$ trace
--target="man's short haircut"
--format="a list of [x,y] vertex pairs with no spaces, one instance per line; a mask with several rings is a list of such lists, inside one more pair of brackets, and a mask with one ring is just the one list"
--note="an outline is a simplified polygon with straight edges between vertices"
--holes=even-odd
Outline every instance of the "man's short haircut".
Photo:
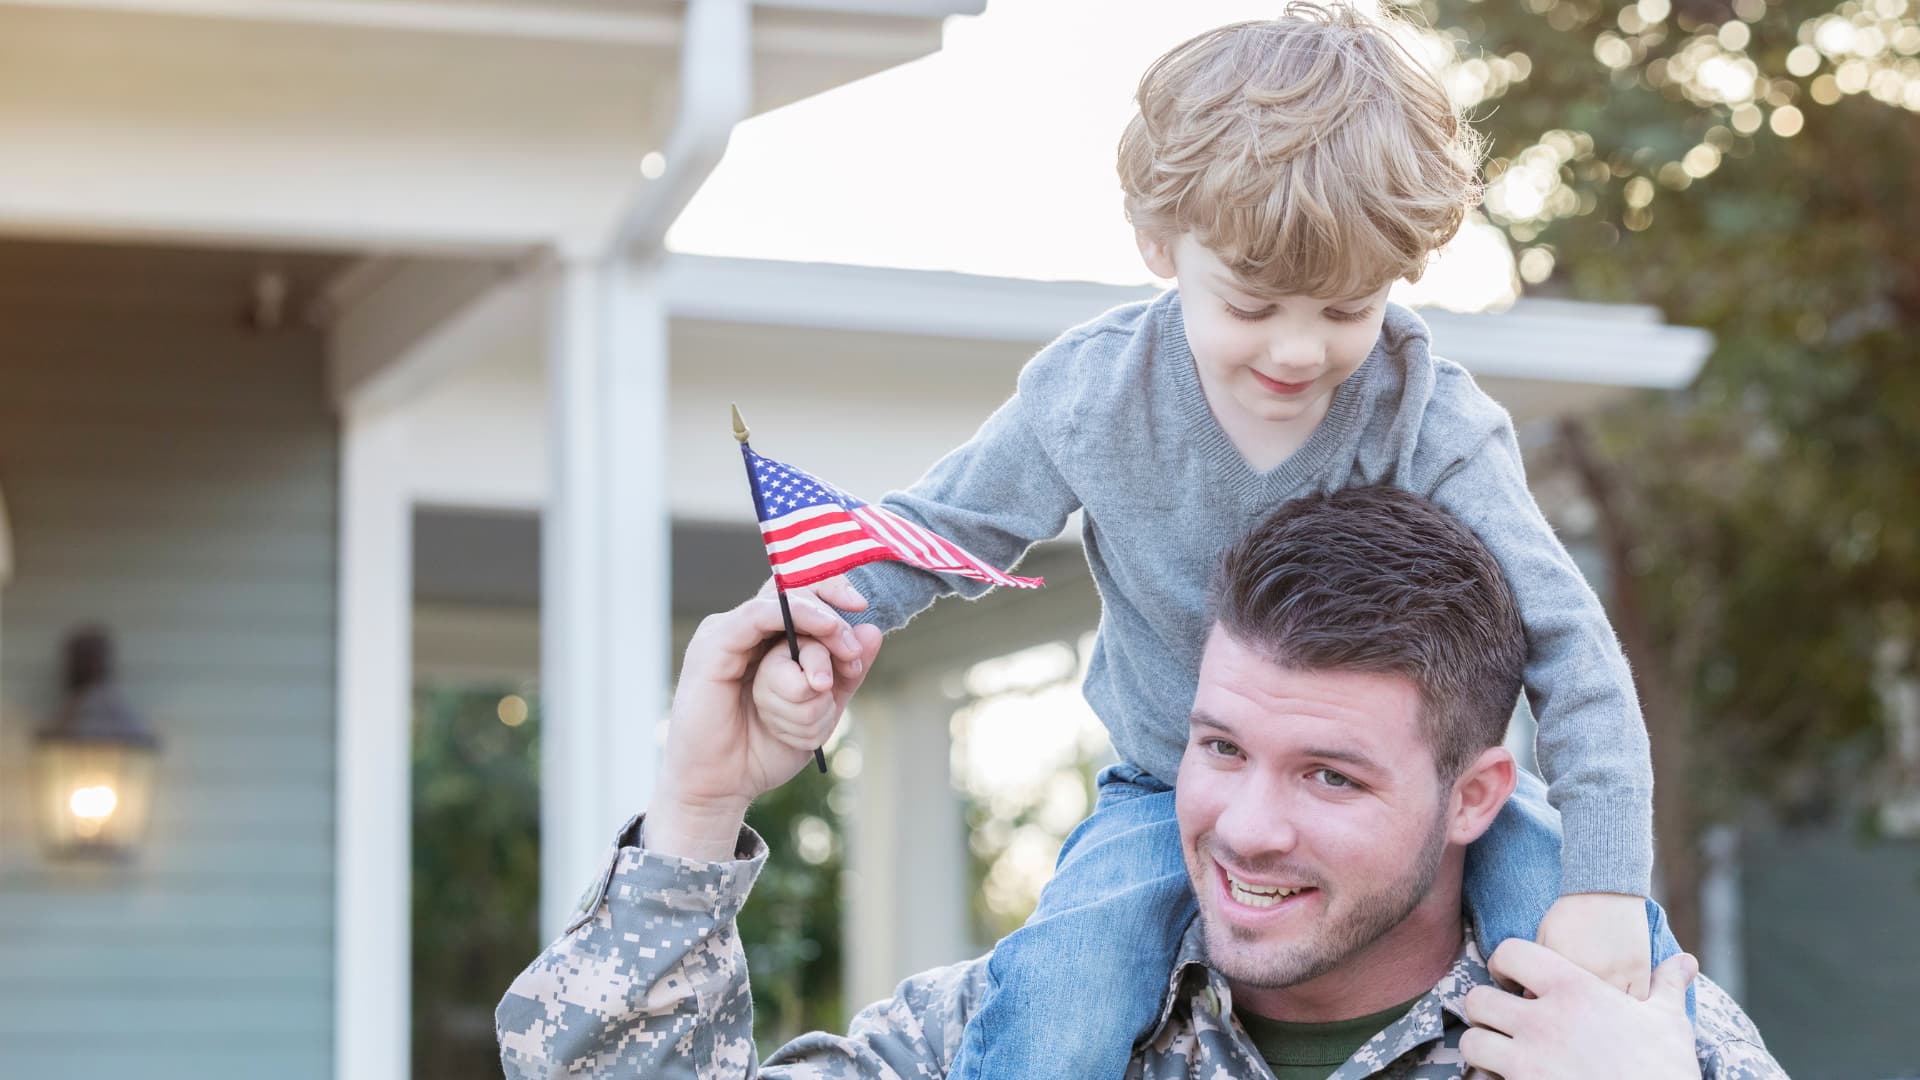
[[1400,489],[1374,485],[1296,499],[1278,509],[1226,552],[1210,586],[1213,620],[1237,641],[1285,667],[1302,671],[1358,671],[1405,676],[1418,687],[1422,700],[1422,723],[1442,779],[1450,783],[1480,752],[1501,742],[1520,689],[1527,650],[1518,605],[1494,557],[1468,527],[1428,500]]
[[1468,209],[1479,202],[1482,140],[1461,118],[1435,74],[1400,39],[1411,31],[1391,19],[1372,19],[1347,7],[1294,2],[1278,18],[1232,24],[1192,38],[1157,60],[1138,84],[1137,109],[1119,144],[1118,165],[1129,221],[1162,239],[1191,232],[1250,289],[1269,294],[1345,299],[1366,295],[1396,279],[1418,280],[1431,254],[1455,235]]

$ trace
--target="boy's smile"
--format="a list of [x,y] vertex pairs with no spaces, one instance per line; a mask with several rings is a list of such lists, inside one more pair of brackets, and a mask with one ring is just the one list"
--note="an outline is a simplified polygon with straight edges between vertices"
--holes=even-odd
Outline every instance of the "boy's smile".
[[1221,425],[1250,458],[1273,456],[1257,452],[1278,440],[1288,452],[1302,443],[1325,415],[1335,389],[1357,370],[1374,348],[1384,319],[1388,282],[1367,296],[1336,300],[1303,296],[1275,296],[1258,293],[1237,279],[1221,260],[1189,233],[1169,242],[1140,233],[1142,255],[1154,274],[1178,281],[1187,341],[1209,403]]

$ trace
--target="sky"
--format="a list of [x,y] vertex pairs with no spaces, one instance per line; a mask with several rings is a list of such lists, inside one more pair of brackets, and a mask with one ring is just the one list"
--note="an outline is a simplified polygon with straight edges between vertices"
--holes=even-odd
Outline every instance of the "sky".
[[[1199,32],[1228,22],[1271,15],[1278,5],[1231,0],[992,0],[983,15],[948,19],[942,49],[933,55],[749,120],[738,127],[725,158],[667,237],[671,249],[690,253],[953,271],[1017,278],[1139,284],[1154,280],[1141,262],[1122,212],[1113,157],[1139,75],[1162,52]],[[1513,260],[1501,235],[1485,225],[1467,228],[1416,287],[1402,283],[1393,295],[1402,301],[1473,311],[1510,302],[1514,294]]]

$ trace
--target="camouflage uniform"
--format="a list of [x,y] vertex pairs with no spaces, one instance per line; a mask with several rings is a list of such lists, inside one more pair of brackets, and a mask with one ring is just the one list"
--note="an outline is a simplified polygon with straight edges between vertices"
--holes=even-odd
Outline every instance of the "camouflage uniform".
[[[926,1078],[945,1076],[969,1016],[985,990],[985,958],[927,971],[900,984],[894,995],[859,1012],[846,1036],[817,1032],[797,1038],[759,1065],[753,1041],[749,979],[734,920],[765,860],[766,846],[752,830],[743,830],[734,861],[699,864],[638,849],[638,818],[629,827],[565,933],[518,977],[497,1008],[496,1021],[503,1067],[511,1080],[582,1075],[652,1080]],[[1205,965],[1198,928],[1188,931],[1156,1029],[1132,1056],[1128,1080],[1271,1078],[1268,1068],[1233,1017],[1227,979]],[[1402,1017],[1363,1045],[1330,1079],[1461,1080],[1466,1070],[1456,1046],[1467,1026],[1462,1004],[1470,988],[1492,981],[1470,934],[1454,967]],[[1717,985],[1698,980],[1696,1047],[1703,1077],[1725,1080],[1786,1080],[1750,1022]]]

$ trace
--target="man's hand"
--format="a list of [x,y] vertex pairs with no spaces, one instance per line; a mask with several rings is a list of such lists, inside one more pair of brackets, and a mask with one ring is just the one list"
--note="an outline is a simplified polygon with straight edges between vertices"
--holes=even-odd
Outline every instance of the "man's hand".
[[1613,893],[1564,894],[1550,907],[1537,933],[1537,941],[1608,983],[1642,1000],[1648,996],[1651,970],[1651,948],[1645,898]]
[[1670,958],[1653,973],[1650,996],[1644,1001],[1625,995],[1542,945],[1512,938],[1495,950],[1488,967],[1494,974],[1537,995],[1531,1000],[1492,986],[1475,987],[1465,998],[1466,1016],[1476,1026],[1464,1034],[1458,1047],[1468,1064],[1512,1080],[1699,1080],[1692,1027],[1685,1008],[1686,991],[1699,969],[1693,957],[1683,953]]
[[831,733],[852,694],[864,680],[880,648],[881,632],[872,626],[850,627],[835,611],[815,598],[789,594],[793,620],[801,644],[799,665],[789,658],[778,599],[760,595],[728,612],[704,619],[688,646],[674,697],[661,783],[647,817],[644,842],[651,851],[708,861],[729,859],[750,800],[792,778]]

